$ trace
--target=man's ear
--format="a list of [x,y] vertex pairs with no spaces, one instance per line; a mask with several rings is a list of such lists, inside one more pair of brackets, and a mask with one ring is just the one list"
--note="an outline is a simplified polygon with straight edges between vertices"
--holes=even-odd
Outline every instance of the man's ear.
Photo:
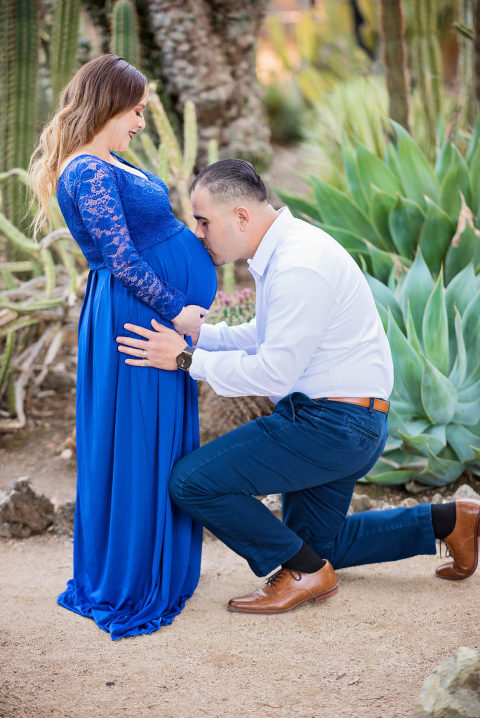
[[246,207],[242,206],[238,206],[234,208],[233,214],[234,218],[237,223],[239,227],[240,231],[245,231],[248,227],[250,220],[250,215],[249,211]]

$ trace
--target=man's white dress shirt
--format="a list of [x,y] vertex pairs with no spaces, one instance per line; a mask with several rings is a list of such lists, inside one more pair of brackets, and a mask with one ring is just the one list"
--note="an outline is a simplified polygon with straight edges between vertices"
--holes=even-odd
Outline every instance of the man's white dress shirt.
[[266,233],[248,265],[256,283],[256,318],[239,326],[229,326],[224,322],[202,326],[190,369],[191,378],[207,381],[217,394],[224,396],[266,395],[274,402],[294,391],[302,392],[312,398],[329,397],[374,397],[388,399],[393,385],[393,367],[390,349],[371,291],[360,269],[345,249],[324,231],[296,218],[284,206]]

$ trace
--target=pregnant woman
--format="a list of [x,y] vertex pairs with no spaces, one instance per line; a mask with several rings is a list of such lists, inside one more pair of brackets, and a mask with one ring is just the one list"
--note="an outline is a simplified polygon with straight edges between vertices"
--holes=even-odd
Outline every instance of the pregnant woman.
[[117,350],[115,336],[125,333],[124,322],[147,326],[153,318],[187,336],[199,328],[216,292],[216,273],[208,253],[194,234],[173,215],[165,183],[155,175],[132,165],[113,152],[125,150],[134,134],[145,127],[143,112],[149,95],[146,77],[124,59],[109,53],[90,61],[77,72],[62,93],[58,111],[44,129],[29,166],[33,189],[39,206],[33,229],[49,225],[47,205],[55,189],[64,220],[91,267],[79,322],[76,420],[78,469],[74,535],[74,575],[58,598],[58,604],[92,620],[114,639],[152,632],[173,621],[197,586],[200,569],[202,528],[169,501],[168,480],[174,461],[199,446],[196,386],[185,371],[167,372],[149,368],[133,373]]

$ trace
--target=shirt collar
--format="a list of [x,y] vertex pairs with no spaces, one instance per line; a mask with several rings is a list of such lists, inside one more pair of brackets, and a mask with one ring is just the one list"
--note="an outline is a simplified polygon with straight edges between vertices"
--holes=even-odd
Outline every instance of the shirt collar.
[[252,259],[247,260],[251,272],[258,276],[262,276],[275,250],[278,243],[294,219],[294,218],[287,206],[278,209],[276,218],[263,237]]

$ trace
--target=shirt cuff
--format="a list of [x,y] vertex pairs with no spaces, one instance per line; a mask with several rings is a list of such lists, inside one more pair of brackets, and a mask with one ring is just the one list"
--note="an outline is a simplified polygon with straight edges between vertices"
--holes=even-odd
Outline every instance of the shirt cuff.
[[197,347],[194,352],[192,356],[192,361],[189,370],[189,374],[192,379],[197,380],[206,381],[206,376],[204,364],[205,360],[208,356],[209,352],[199,348],[197,343]]
[[220,343],[221,332],[221,328],[227,326],[225,322],[221,322],[217,324],[202,324],[197,342],[196,347],[200,349],[211,350],[217,349]]

